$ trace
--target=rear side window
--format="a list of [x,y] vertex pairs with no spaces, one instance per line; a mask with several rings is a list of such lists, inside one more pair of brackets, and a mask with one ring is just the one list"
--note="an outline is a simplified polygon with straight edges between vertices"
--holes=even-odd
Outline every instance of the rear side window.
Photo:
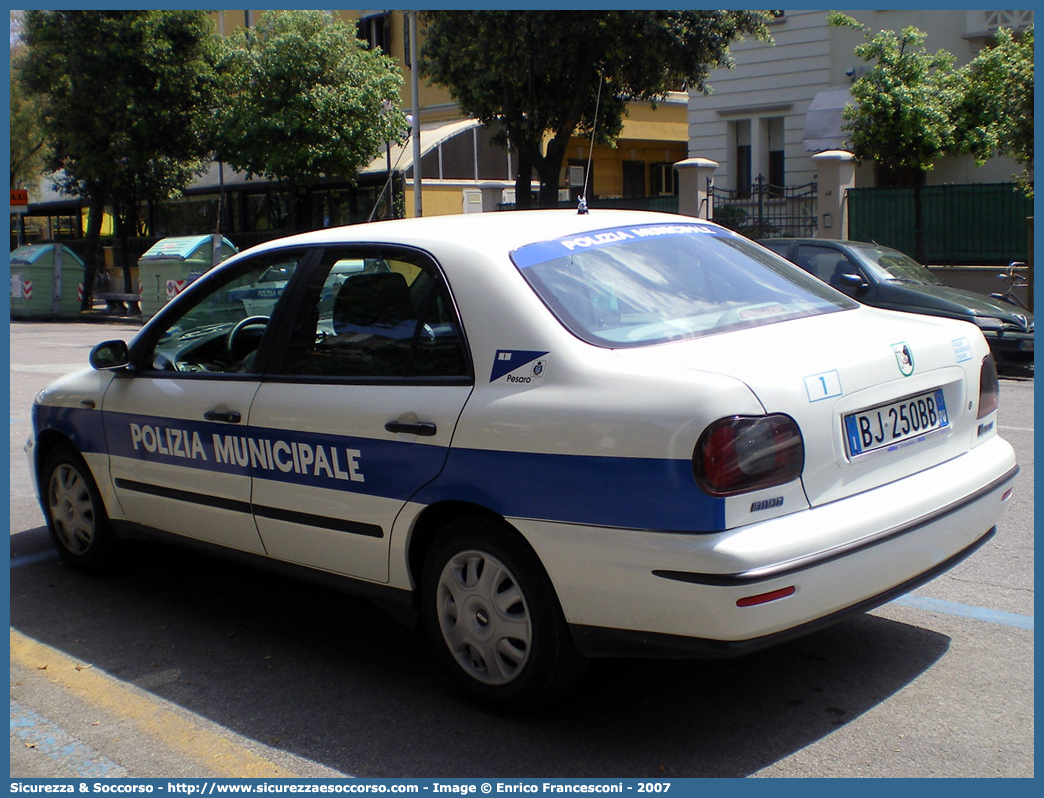
[[840,297],[794,265],[768,253],[742,237],[710,225],[680,223],[676,225],[649,225],[610,229],[524,246],[512,253],[513,262],[539,296],[565,327],[582,340],[604,347],[631,347],[697,337],[857,307],[853,302]]
[[386,253],[347,250],[327,250],[308,288],[307,294],[294,322],[281,374],[326,378],[465,378],[470,374],[462,332],[446,286],[432,263],[418,253]]

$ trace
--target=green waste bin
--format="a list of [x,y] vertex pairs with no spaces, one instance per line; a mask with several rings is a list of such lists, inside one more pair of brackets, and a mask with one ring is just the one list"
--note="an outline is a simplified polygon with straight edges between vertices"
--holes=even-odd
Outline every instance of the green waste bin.
[[141,285],[141,308],[143,322],[152,317],[171,299],[204,273],[238,251],[234,245],[220,234],[163,238],[138,259],[138,275]]
[[84,281],[84,263],[77,254],[60,243],[46,243],[18,247],[10,253],[11,280],[10,289],[10,316],[15,319],[38,318],[75,318],[79,315]]

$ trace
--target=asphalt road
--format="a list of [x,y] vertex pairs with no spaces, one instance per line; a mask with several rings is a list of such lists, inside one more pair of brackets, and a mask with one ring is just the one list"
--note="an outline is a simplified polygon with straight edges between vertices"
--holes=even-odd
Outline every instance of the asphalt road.
[[140,546],[131,568],[97,579],[70,572],[53,554],[32,492],[22,448],[29,430],[29,407],[35,393],[52,379],[85,363],[91,345],[108,337],[130,337],[133,325],[13,323],[11,329],[11,776],[210,777],[216,776],[519,777],[1029,777],[1034,775],[1033,660],[1033,379],[1002,379],[1000,431],[1017,449],[1022,472],[998,536],[972,558],[906,598],[814,636],[739,660],[710,662],[622,660],[595,661],[580,688],[560,705],[540,715],[501,718],[462,703],[442,677],[420,636],[353,598],[166,546]]

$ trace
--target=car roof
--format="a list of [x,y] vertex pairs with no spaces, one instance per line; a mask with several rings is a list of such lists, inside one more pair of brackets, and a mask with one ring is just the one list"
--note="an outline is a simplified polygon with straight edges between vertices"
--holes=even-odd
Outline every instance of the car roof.
[[585,215],[573,210],[545,210],[509,211],[424,217],[383,221],[317,230],[272,241],[251,248],[250,252],[256,253],[266,249],[305,245],[310,246],[347,243],[393,243],[426,248],[450,245],[465,248],[508,252],[526,244],[606,229],[640,224],[705,225],[719,226],[698,218],[672,214],[638,211],[592,209]]
[[780,237],[779,238],[763,239],[759,239],[758,243],[765,245],[772,243],[785,243],[808,244],[830,246],[837,248],[843,248],[847,247],[856,248],[868,248],[884,250],[895,249],[887,246],[869,242],[851,240],[812,238]]

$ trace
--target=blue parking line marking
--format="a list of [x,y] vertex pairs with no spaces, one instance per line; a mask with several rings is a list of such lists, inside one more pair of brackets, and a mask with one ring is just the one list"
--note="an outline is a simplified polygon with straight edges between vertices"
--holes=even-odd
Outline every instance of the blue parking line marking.
[[12,698],[10,702],[11,712],[11,736],[19,739],[24,745],[57,761],[69,769],[75,776],[87,778],[120,778],[128,775],[126,769],[101,755],[94,749],[78,740],[53,723],[37,713],[24,707]]
[[10,561],[10,568],[12,569],[32,565],[41,562],[57,559],[58,555],[57,551],[51,550],[46,550],[34,554],[24,555],[16,557],[12,557]]
[[1028,630],[1034,631],[1034,616],[1028,616],[957,603],[910,594],[897,599],[890,603],[902,606],[930,611]]

